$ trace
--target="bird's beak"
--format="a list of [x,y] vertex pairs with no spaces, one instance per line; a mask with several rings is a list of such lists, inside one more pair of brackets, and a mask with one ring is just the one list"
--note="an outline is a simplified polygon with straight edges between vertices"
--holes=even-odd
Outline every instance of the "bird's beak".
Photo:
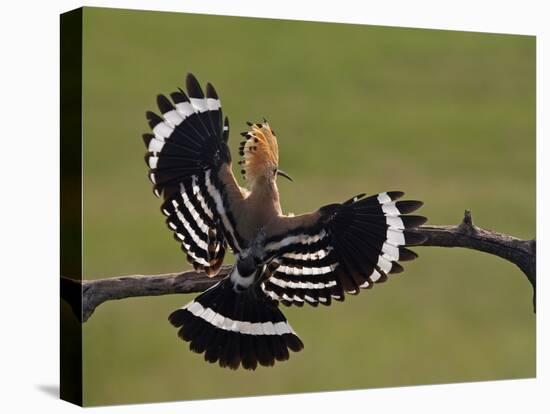
[[293,181],[293,180],[288,174],[283,171],[278,169],[277,172],[277,174],[286,178],[291,181]]

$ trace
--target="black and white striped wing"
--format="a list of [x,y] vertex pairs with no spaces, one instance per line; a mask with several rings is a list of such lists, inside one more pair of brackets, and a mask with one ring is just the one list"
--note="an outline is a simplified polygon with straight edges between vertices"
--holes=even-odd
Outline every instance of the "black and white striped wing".
[[158,198],[163,194],[164,200],[161,208],[169,227],[196,269],[202,269],[211,274],[215,274],[222,264],[227,243],[235,250],[239,249],[238,238],[234,231],[234,221],[225,195],[225,185],[238,185],[234,183],[221,182],[219,170],[231,162],[230,150],[227,145],[229,126],[227,118],[223,121],[220,99],[212,85],[207,83],[206,96],[195,77],[189,73],[186,80],[187,93],[180,89],[170,94],[171,100],[163,95],[158,95],[157,101],[161,116],[148,110],[146,114],[152,133],[143,135],[147,150],[145,160],[149,167],[149,177],[153,184],[153,191]]
[[319,304],[330,305],[332,299],[343,301],[346,293],[357,294],[361,288],[371,288],[374,283],[384,282],[389,274],[402,272],[403,268],[397,261],[412,260],[418,256],[404,246],[420,244],[425,239],[409,230],[422,224],[426,221],[425,217],[407,214],[416,210],[423,204],[418,201],[395,201],[404,194],[396,191],[377,194],[366,198],[361,194],[342,204],[333,204],[322,207],[317,213],[319,217],[315,224],[304,227],[299,226],[284,234],[271,236],[266,243],[266,251],[273,259],[267,268],[266,278],[260,286],[268,296],[287,305],[294,304],[300,306],[305,302],[315,306]]

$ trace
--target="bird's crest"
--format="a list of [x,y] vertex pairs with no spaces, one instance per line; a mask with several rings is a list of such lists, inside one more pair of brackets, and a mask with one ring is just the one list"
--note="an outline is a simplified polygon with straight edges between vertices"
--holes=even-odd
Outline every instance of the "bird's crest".
[[279,158],[278,157],[278,146],[275,134],[265,119],[264,122],[255,124],[248,122],[249,130],[241,134],[244,138],[240,145],[239,152],[243,159],[239,162],[242,168],[241,172],[248,183],[251,183],[254,179],[263,174],[278,167]]

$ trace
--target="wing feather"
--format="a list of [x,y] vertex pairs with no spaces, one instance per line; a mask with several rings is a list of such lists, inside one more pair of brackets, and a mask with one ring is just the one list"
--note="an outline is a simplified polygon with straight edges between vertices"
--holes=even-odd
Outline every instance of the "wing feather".
[[262,289],[271,297],[287,305],[302,306],[304,302],[316,307],[319,303],[329,305],[332,299],[343,301],[345,293],[356,294],[362,289],[372,288],[374,284],[385,282],[390,274],[403,272],[403,267],[397,262],[415,259],[417,254],[403,247],[423,242],[422,236],[409,231],[427,221],[423,216],[405,214],[413,212],[423,204],[418,201],[396,201],[405,194],[399,191],[392,191],[365,197],[363,193],[341,204],[328,205],[311,214],[293,217],[281,217],[277,225],[271,227],[265,250],[276,267],[261,284]]
[[211,275],[216,274],[222,264],[227,244],[235,251],[239,251],[244,244],[237,231],[232,209],[243,199],[242,191],[231,172],[231,157],[227,142],[229,127],[227,118],[222,122],[223,117],[220,99],[212,84],[207,84],[205,95],[197,79],[190,73],[186,79],[187,93],[180,89],[170,94],[170,99],[163,95],[157,95],[157,104],[162,116],[148,110],[146,116],[152,133],[144,134],[143,138],[146,148],[145,161],[149,168],[149,177],[152,182],[155,195],[165,197],[161,209],[166,218],[166,222],[194,267]]

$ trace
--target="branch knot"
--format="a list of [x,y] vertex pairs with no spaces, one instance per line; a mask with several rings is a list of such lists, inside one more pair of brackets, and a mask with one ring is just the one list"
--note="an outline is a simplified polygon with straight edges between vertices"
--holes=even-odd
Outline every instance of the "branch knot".
[[465,210],[463,219],[462,220],[460,224],[458,225],[457,230],[462,233],[469,234],[473,234],[477,233],[477,229],[475,225],[473,223],[471,211],[467,210]]

